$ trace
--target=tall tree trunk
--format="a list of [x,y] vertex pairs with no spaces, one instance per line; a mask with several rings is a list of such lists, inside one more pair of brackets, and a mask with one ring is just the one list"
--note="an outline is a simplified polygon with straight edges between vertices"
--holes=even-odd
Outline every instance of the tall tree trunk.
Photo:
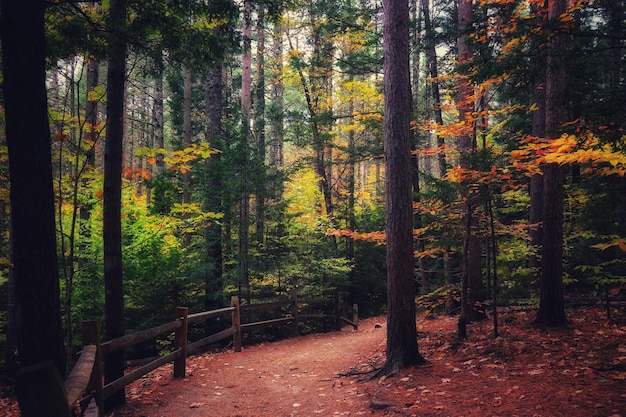
[[[355,200],[355,186],[356,178],[355,174],[356,156],[356,142],[354,129],[349,129],[348,134],[348,180],[348,198],[347,221],[348,228],[352,231],[356,231]],[[346,245],[346,256],[350,261],[354,260],[355,251],[355,243],[353,238],[347,236]],[[349,103],[348,114],[354,114],[354,100],[351,98]],[[355,278],[353,270],[350,273],[351,280]],[[350,77],[350,82],[354,81],[352,75]]]
[[[462,186],[463,210],[463,224],[468,226],[463,228],[464,233],[471,234],[464,238],[464,244],[469,245],[463,248],[464,271],[462,277],[468,280],[462,287],[467,288],[466,303],[461,306],[461,315],[459,319],[459,336],[463,338],[465,323],[469,320],[485,319],[485,312],[478,307],[483,299],[481,292],[482,284],[481,255],[481,243],[478,234],[478,219],[473,207],[477,206],[471,200],[475,198],[468,186]],[[459,82],[457,96],[457,107],[460,121],[465,124],[463,131],[458,137],[457,144],[460,155],[460,167],[464,169],[471,169],[471,158],[476,148],[476,139],[473,131],[473,127],[468,121],[473,110],[473,88],[467,79],[462,78]],[[458,7],[458,26],[459,34],[457,40],[458,62],[462,65],[471,61],[472,55],[469,44],[469,33],[473,20],[473,5],[472,0],[459,0]]]
[[[432,81],[430,84],[430,92],[432,96],[433,104],[433,111],[434,119],[436,123],[443,126],[443,116],[441,98],[438,77],[438,66],[436,50],[435,34],[430,15],[430,5],[429,0],[421,0],[424,23],[425,35],[425,50],[427,70]],[[437,135],[437,146],[440,150],[437,157],[439,178],[444,178],[447,172],[447,167],[445,153],[443,149],[445,145],[445,138],[441,135]],[[450,260],[450,254],[451,250],[448,246],[444,251],[442,258],[444,273],[444,280],[445,284],[450,286],[454,284],[454,277]],[[451,315],[455,311],[456,304],[451,296],[446,300],[445,309],[446,314]]]
[[[535,321],[541,324],[552,326],[561,326],[568,322],[565,314],[563,294],[563,231],[564,175],[561,166],[555,163],[549,163],[542,166],[543,176],[543,234],[541,267],[542,269],[540,306]],[[566,41],[566,33],[562,30],[557,30],[547,34],[548,38],[546,45],[547,50],[545,84],[545,132],[548,139],[557,138],[565,121],[565,104],[566,70],[561,57]],[[548,9],[548,20],[556,24],[567,9],[567,0],[554,0]]]
[[[543,173],[537,173],[532,175],[530,182],[529,237],[530,237],[529,260],[529,277],[533,283],[539,284],[541,280],[541,247],[543,239]],[[545,71],[543,71],[536,82],[533,91],[533,98],[536,109],[532,115],[532,136],[536,138],[543,138],[545,135],[546,108],[545,95]],[[535,26],[542,27],[545,25],[545,16],[541,11],[541,6],[533,2],[531,5],[531,11],[535,17]],[[540,67],[545,68],[545,55],[540,54],[538,59],[542,60]]]
[[[110,28],[112,32],[108,47],[107,100],[106,112],[107,116],[107,133],[105,147],[103,223],[105,299],[105,339],[109,340],[124,335],[125,326],[124,319],[124,292],[122,266],[121,196],[124,125],[126,60],[126,45],[119,32],[124,29],[126,20],[126,0],[110,0]],[[105,384],[124,376],[124,351],[117,351],[106,356],[104,371]],[[108,399],[105,405],[107,409],[114,408],[125,403],[124,388]]]
[[264,245],[265,229],[265,215],[266,183],[265,167],[266,147],[265,122],[265,6],[262,0],[258,3],[257,22],[257,55],[256,59],[257,69],[255,112],[256,155],[256,163],[257,177],[255,206],[256,216],[256,232],[255,241],[260,248]]
[[66,363],[61,322],[59,279],[56,240],[50,137],[45,80],[45,43],[44,24],[45,2],[40,0],[25,0],[20,2],[6,1],[1,2],[0,19],[0,32],[2,47],[3,82],[6,138],[8,145],[11,213],[11,256],[18,324],[17,334],[20,365],[25,366],[48,360],[54,361],[60,372],[64,375]]
[[[221,222],[213,222],[204,231],[206,257],[205,278],[205,309],[210,310],[223,307],[223,267],[222,234]],[[216,66],[207,70],[205,94],[205,113],[207,118],[206,131],[206,140],[214,149],[223,149],[221,137],[223,133],[222,122],[223,109],[222,84],[222,72],[223,68],[221,64],[216,64]],[[205,181],[206,186],[205,209],[211,212],[218,213],[223,211],[222,200],[223,179],[220,166],[221,152],[210,155],[207,161],[207,167]]]
[[[272,101],[269,114],[270,124],[270,138],[269,161],[270,169],[275,171],[283,167],[284,163],[283,145],[284,139],[284,93],[283,70],[283,25],[282,22],[275,25],[272,47],[272,60],[271,93]],[[277,193],[277,199],[282,198],[282,186]]]
[[[154,81],[153,123],[154,125],[154,146],[161,149],[165,147],[164,138],[164,101],[163,78],[163,63],[162,58],[160,55],[155,63],[156,69],[156,73]],[[157,176],[160,176],[164,170],[164,162],[162,154],[157,154],[155,165]]]
[[[192,144],[192,108],[192,73],[189,65],[185,65],[183,72],[184,72],[183,91],[183,148],[189,148]],[[188,206],[191,202],[192,174],[190,170],[187,170],[183,175],[183,183],[182,202],[184,207]],[[191,241],[191,233],[185,233],[183,237],[183,245],[185,248],[189,248]],[[189,218],[189,214],[185,214],[185,218]]]
[[[421,0],[425,32],[425,46],[426,64],[430,77],[433,81],[431,83],[431,92],[433,100],[435,122],[440,125],[443,125],[443,118],[438,77],[438,65],[436,51],[435,34],[430,16],[430,9],[429,0]],[[441,151],[438,155],[439,169],[439,177],[444,178],[446,174],[447,170],[445,158],[445,152]],[[443,147],[445,143],[442,135],[437,135],[437,147]]]
[[[87,69],[86,90],[87,98],[85,112],[85,118],[88,131],[88,142],[89,147],[85,153],[86,160],[85,167],[87,171],[92,171],[95,167],[95,147],[100,138],[100,130],[97,126],[99,122],[98,117],[98,106],[103,97],[94,97],[91,93],[99,84],[99,62],[93,58],[88,58]],[[78,268],[80,271],[87,263],[86,253],[87,248],[86,243],[89,237],[89,229],[87,225],[90,218],[92,206],[89,202],[83,202],[80,208],[81,230],[80,228],[81,242],[79,247]],[[82,186],[88,187],[88,181],[84,180]]]
[[[418,24],[418,18],[421,14],[419,4],[417,0],[411,0],[411,6],[413,17],[414,26],[411,32],[412,56],[411,99],[411,110],[416,120],[418,112],[417,110],[419,99],[420,55],[419,48],[421,27]],[[420,160],[417,152],[420,146],[417,132],[412,129],[411,142],[412,191],[413,204],[418,204],[421,200],[420,167]],[[419,256],[418,262],[421,279],[421,293],[424,294],[430,293],[430,274],[426,257]],[[414,229],[419,229],[423,227],[421,215],[418,211],[414,211],[413,216],[413,225]],[[419,253],[425,251],[425,242],[421,237],[417,237],[414,242],[415,252]]]
[[241,149],[241,159],[242,163],[241,174],[241,181],[242,187],[239,208],[238,260],[239,284],[239,290],[240,296],[244,296],[248,303],[250,302],[249,264],[249,232],[250,194],[249,173],[248,148],[251,144],[251,131],[250,127],[251,113],[251,88],[252,84],[251,67],[252,56],[251,51],[252,23],[252,6],[250,0],[244,1],[243,34],[242,80],[241,100],[242,114],[242,124],[244,145]]
[[386,190],[387,290],[387,342],[385,372],[390,373],[419,363],[423,360],[418,350],[415,316],[415,299],[413,253],[413,223],[411,189],[412,185],[406,178],[411,176],[410,117],[409,35],[409,12],[408,1],[383,0],[384,18],[384,31],[383,35],[385,76],[384,81],[384,130]]

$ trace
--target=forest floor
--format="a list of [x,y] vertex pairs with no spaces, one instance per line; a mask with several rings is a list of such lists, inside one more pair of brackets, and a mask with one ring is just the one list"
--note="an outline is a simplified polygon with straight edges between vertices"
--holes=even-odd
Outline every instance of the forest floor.
[[601,308],[579,308],[567,311],[570,324],[563,329],[541,328],[533,325],[534,311],[505,311],[499,314],[500,337],[494,340],[492,321],[473,323],[468,328],[468,340],[459,344],[456,335],[457,317],[418,318],[419,350],[428,362],[424,365],[404,370],[394,376],[371,378],[384,363],[386,335],[384,317],[363,320],[357,332],[348,327],[338,332],[319,334],[245,347],[241,353],[227,351],[188,358],[187,378],[173,380],[171,366],[162,367],[127,387],[127,405],[108,417],[197,417],[380,416],[547,416],[588,417],[597,416],[626,417],[626,311],[613,311],[613,323],[608,323]]

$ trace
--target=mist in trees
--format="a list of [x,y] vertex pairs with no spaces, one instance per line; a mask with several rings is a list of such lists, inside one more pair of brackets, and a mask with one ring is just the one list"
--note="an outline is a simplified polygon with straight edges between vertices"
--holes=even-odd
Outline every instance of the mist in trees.
[[[222,307],[232,294],[250,302],[287,297],[292,290],[311,297],[338,292],[347,303],[358,303],[364,315],[388,313],[391,332],[388,342],[388,371],[418,362],[414,317],[416,313],[458,315],[461,339],[472,322],[488,316],[488,304],[522,302],[539,306],[536,322],[546,325],[563,325],[567,297],[609,297],[625,284],[624,165],[624,54],[625,30],[623,2],[562,3],[550,9],[541,2],[412,1],[397,5],[403,40],[395,58],[386,55],[397,40],[385,36],[388,3],[324,0],[296,3],[215,0],[207,2],[134,2],[33,4],[43,33],[23,32],[8,1],[2,4],[3,51],[0,192],[0,281],[5,372],[13,372],[19,356],[24,364],[39,356],[24,349],[33,343],[19,329],[14,302],[41,295],[34,305],[50,305],[47,330],[32,337],[54,344],[59,365],[80,346],[78,327],[81,320],[100,320],[107,338],[169,321],[176,306],[189,306],[191,312]],[[46,38],[28,72],[19,67],[14,47]],[[27,244],[47,244],[45,257]],[[398,203],[402,209],[401,222],[392,221]],[[389,154],[397,139],[402,141],[399,153]],[[402,252],[400,270],[393,255]],[[24,265],[43,270],[23,272]]]

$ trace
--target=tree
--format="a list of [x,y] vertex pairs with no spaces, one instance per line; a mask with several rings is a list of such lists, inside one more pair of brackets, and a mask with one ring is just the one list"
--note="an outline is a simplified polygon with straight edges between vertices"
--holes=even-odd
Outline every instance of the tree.
[[[209,310],[222,307],[223,293],[223,269],[222,229],[221,222],[213,222],[204,232],[207,263],[205,269],[205,307]],[[222,121],[223,107],[222,63],[217,63],[214,68],[207,69],[206,74],[205,99],[205,111],[207,118],[205,134],[207,142],[215,149],[221,149],[222,145],[221,137],[223,133]],[[210,157],[207,161],[205,180],[205,210],[218,213],[222,211],[222,195],[223,179],[220,168],[221,153],[217,152]]]
[[387,290],[387,356],[384,370],[388,373],[393,373],[399,369],[418,364],[423,360],[418,351],[415,316],[415,296],[413,262],[413,238],[412,183],[406,179],[411,177],[410,97],[409,56],[409,12],[408,1],[385,0],[383,4],[384,14],[384,31],[383,35],[384,53],[384,128],[386,191]]
[[[543,224],[541,292],[540,305],[536,318],[537,323],[554,326],[559,326],[567,323],[564,306],[563,291],[563,231],[564,177],[563,168],[557,163],[552,162],[543,165]],[[565,106],[566,70],[561,55],[567,39],[565,28],[558,28],[553,32],[547,33],[545,68],[545,133],[548,138],[557,138],[565,121]],[[567,0],[555,0],[547,12],[548,20],[556,24],[567,11]]]
[[[463,230],[464,236],[463,257],[462,298],[461,313],[459,319],[459,337],[466,338],[465,324],[469,320],[481,319],[485,317],[484,312],[477,309],[478,304],[482,299],[480,292],[482,284],[481,255],[481,246],[478,234],[478,218],[475,212],[477,204],[475,200],[475,194],[469,184],[462,184],[461,197],[463,201]],[[473,129],[475,124],[471,120],[474,107],[473,99],[475,94],[472,82],[467,76],[463,75],[459,81],[457,88],[457,108],[462,129],[457,141],[458,148],[460,155],[460,169],[472,169],[472,157],[475,153],[476,147],[476,138]],[[457,57],[460,65],[468,66],[472,59],[472,52],[470,48],[470,32],[473,19],[473,0],[459,0],[458,9],[458,20]]]
[[61,323],[59,277],[56,245],[52,167],[45,78],[45,45],[44,24],[45,2],[40,0],[26,0],[18,2],[6,1],[1,2],[0,21],[2,48],[4,105],[6,118],[6,134],[9,156],[11,216],[11,251],[12,271],[16,294],[18,346],[20,365],[25,366],[52,359],[61,373],[65,372],[66,361]]
[[243,145],[241,149],[241,194],[239,208],[238,256],[239,296],[244,297],[250,304],[249,250],[250,198],[250,188],[248,148],[251,144],[251,131],[250,127],[251,117],[251,109],[252,77],[251,73],[252,55],[251,49],[252,27],[252,3],[247,0],[244,2],[243,21],[243,46],[242,69],[241,105],[242,121],[242,137]]
[[266,6],[262,0],[258,3],[257,22],[257,42],[256,73],[257,79],[255,91],[255,120],[254,124],[255,142],[255,149],[254,166],[256,174],[258,178],[256,182],[256,203],[255,207],[256,221],[256,231],[255,235],[257,247],[260,248],[264,246],[265,232],[265,214],[266,196],[265,171],[266,146],[265,119],[265,92],[266,88],[265,75],[265,12]]
[[[126,61],[126,44],[122,34],[126,21],[126,0],[111,0],[110,5],[109,30],[111,31],[108,47],[107,94],[106,112],[107,116],[107,129],[104,160],[104,191],[103,220],[105,296],[105,336],[107,340],[123,336],[125,331],[124,312],[124,294],[122,260],[121,200],[122,182],[122,161],[124,128]],[[121,350],[107,355],[104,368],[105,384],[124,376],[124,352]],[[125,402],[123,388],[108,399],[106,408],[117,407]]]

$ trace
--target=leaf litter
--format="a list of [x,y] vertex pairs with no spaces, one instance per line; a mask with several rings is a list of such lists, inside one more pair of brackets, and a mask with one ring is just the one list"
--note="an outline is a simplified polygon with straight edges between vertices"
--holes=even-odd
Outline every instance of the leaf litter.
[[[590,307],[568,310],[569,325],[564,328],[542,328],[532,325],[534,311],[501,311],[500,337],[494,340],[490,321],[472,323],[468,328],[468,339],[460,343],[456,336],[456,317],[418,318],[420,352],[427,360],[427,365],[403,370],[395,375],[376,379],[368,378],[384,365],[386,339],[384,316],[363,320],[357,333],[346,327],[340,332],[318,334],[246,347],[240,354],[229,351],[189,357],[185,379],[172,379],[172,365],[162,367],[127,386],[127,405],[111,413],[107,417],[155,417],[176,415],[224,417],[359,416],[466,416],[592,417],[597,416],[626,417],[626,316],[623,310],[613,313],[613,323],[607,323],[602,309]],[[8,417],[18,417],[19,412],[10,386],[0,386],[0,415]]]

